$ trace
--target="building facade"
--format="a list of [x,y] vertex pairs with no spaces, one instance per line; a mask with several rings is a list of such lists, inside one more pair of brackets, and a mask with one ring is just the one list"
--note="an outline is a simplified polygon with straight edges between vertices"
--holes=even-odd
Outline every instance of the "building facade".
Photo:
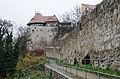
[[96,7],[96,5],[83,4],[81,4],[81,11],[82,15],[85,15],[91,13]]
[[41,13],[35,13],[35,15],[30,21],[27,25],[29,26],[29,30],[30,36],[31,41],[28,43],[28,48],[29,50],[33,50],[41,48],[42,48],[43,50],[44,46],[48,45],[52,45],[52,40],[54,37],[56,33],[56,31],[55,31],[57,27],[57,26],[59,23],[59,22],[56,16],[55,15],[51,16],[42,16]]

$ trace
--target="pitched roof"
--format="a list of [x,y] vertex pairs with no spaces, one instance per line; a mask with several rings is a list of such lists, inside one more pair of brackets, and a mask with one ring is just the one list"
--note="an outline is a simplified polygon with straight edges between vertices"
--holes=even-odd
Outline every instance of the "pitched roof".
[[40,22],[41,23],[45,23],[45,19],[44,18],[40,13],[36,13],[34,17],[31,19],[29,23],[35,23]]
[[47,21],[58,21],[57,17],[54,15],[52,16],[44,16],[46,22]]
[[81,5],[87,8],[93,9],[97,6],[95,5],[91,5],[87,4],[83,4]]
[[86,14],[92,12],[96,7],[96,5],[83,4],[81,4],[81,10],[82,14]]
[[35,23],[44,23],[53,21],[57,22],[58,20],[56,16],[55,15],[51,16],[42,16],[41,13],[35,13],[35,15],[30,21],[27,25],[29,25]]

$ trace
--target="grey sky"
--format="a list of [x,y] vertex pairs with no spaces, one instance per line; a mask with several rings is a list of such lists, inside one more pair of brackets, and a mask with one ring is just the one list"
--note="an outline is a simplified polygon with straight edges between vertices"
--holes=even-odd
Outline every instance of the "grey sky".
[[90,4],[94,5],[99,3],[103,0],[0,0],[0,18],[9,20],[13,21],[17,23],[17,25],[24,25],[34,16],[35,12],[35,11],[39,11],[42,15],[54,15],[54,13],[57,17],[64,13],[66,11],[68,11],[74,7],[72,6],[78,5],[82,4],[80,3]]

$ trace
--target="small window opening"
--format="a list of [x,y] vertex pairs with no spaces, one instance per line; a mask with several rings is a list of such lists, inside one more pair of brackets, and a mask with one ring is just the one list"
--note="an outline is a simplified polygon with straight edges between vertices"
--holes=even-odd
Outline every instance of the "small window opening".
[[34,32],[34,30],[31,31]]

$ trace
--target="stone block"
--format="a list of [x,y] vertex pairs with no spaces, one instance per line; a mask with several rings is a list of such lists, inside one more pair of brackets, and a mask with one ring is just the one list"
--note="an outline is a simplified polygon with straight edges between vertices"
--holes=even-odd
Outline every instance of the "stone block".
[[118,14],[118,10],[116,9],[114,9],[114,13],[112,14],[117,15]]

